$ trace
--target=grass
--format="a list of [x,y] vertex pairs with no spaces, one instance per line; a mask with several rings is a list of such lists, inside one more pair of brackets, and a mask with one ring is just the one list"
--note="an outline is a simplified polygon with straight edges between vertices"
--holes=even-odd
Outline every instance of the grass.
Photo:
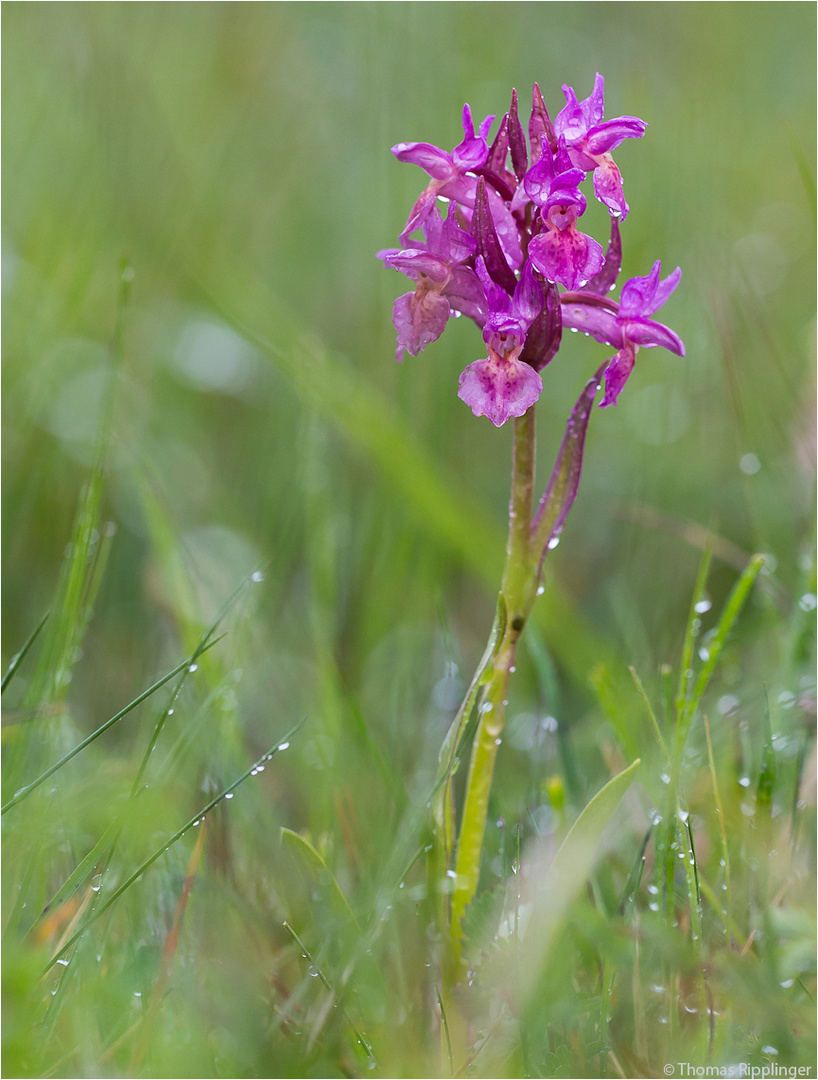
[[[815,1068],[815,920],[814,133],[814,10],[804,4],[334,4],[6,5],[3,48],[4,136],[3,1074],[7,1076],[442,1076],[447,1068],[447,1028],[424,857],[440,746],[486,645],[502,569],[511,436],[475,420],[455,397],[456,377],[480,342],[463,319],[422,356],[396,366],[389,312],[399,283],[373,257],[392,243],[416,194],[418,175],[387,152],[400,139],[453,145],[463,100],[481,117],[538,79],[553,113],[565,81],[587,94],[596,69],[605,73],[609,113],[645,116],[650,132],[619,155],[632,211],[624,227],[625,275],[645,274],[655,257],[685,272],[666,317],[687,343],[686,359],[645,351],[619,405],[591,417],[581,487],[519,651],[490,805],[478,896],[464,918],[470,1076],[662,1076],[665,1065]],[[548,476],[570,406],[604,355],[581,336],[565,345],[538,410],[538,475]]]

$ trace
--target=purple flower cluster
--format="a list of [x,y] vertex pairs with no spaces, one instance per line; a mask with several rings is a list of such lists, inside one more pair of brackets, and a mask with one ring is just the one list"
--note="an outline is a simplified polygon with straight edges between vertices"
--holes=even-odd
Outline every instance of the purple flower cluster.
[[[396,299],[393,309],[398,361],[405,351],[414,356],[441,335],[450,316],[464,313],[482,329],[488,356],[469,364],[460,376],[459,396],[478,415],[486,415],[497,427],[513,416],[523,416],[544,388],[540,373],[557,352],[564,327],[584,332],[616,350],[605,371],[604,407],[615,403],[633,367],[638,347],[662,346],[683,357],[684,344],[672,330],[650,318],[674,291],[682,274],[678,268],[662,281],[658,260],[647,277],[631,279],[623,286],[618,304],[607,295],[615,286],[621,263],[620,223],[629,211],[612,151],[626,139],[643,137],[647,124],[630,115],[604,121],[604,80],[597,74],[592,95],[580,103],[571,87],[563,87],[567,104],[551,122],[538,85],[534,85],[527,143],[519,118],[516,91],[491,146],[487,140],[495,116],[486,117],[476,132],[468,104],[463,111],[464,138],[450,153],[427,143],[400,143],[391,149],[399,160],[419,165],[430,177],[400,236],[401,248],[380,251],[378,257],[413,280],[415,288]],[[587,206],[580,185],[591,173],[595,197],[609,209],[612,233],[606,251],[577,225]]]

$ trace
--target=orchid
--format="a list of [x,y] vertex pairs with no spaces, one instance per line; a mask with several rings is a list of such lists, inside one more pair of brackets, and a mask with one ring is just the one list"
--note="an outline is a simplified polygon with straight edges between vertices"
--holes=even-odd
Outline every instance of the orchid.
[[604,78],[597,72],[592,94],[580,103],[571,87],[563,85],[567,104],[554,119],[554,130],[557,136],[565,139],[570,158],[575,166],[593,174],[594,191],[597,198],[608,207],[610,212],[625,219],[629,208],[623,196],[621,175],[610,153],[627,138],[639,138],[644,136],[647,126],[644,121],[632,116],[623,116],[603,122],[604,106]]
[[648,276],[629,279],[623,287],[619,304],[592,291],[561,294],[563,326],[584,331],[602,343],[615,347],[617,351],[605,371],[606,392],[600,406],[605,407],[615,404],[633,368],[638,348],[661,346],[680,356],[685,356],[684,344],[677,334],[668,327],[648,317],[661,307],[675,290],[681,278],[681,271],[678,267],[660,282],[661,263],[657,260]]
[[[495,116],[487,116],[476,129],[468,103],[462,110],[463,140],[450,152],[425,142],[399,143],[391,149],[399,160],[420,166],[430,179],[413,208],[400,235],[400,247],[378,253],[386,265],[410,277],[416,286],[395,301],[393,309],[398,361],[407,352],[415,356],[442,335],[451,315],[465,314],[482,330],[488,355],[468,364],[459,377],[458,396],[478,415],[498,426],[524,414],[538,399],[544,387],[540,373],[560,348],[562,326],[583,330],[618,350],[606,368],[604,406],[614,404],[633,368],[638,347],[661,345],[682,356],[684,345],[673,331],[649,318],[677,286],[679,271],[660,283],[658,264],[647,278],[632,278],[624,287],[619,305],[609,298],[622,262],[619,225],[628,213],[612,152],[627,138],[642,138],[648,125],[632,115],[604,120],[604,80],[597,74],[591,96],[579,102],[572,87],[563,86],[567,104],[551,122],[538,85],[534,84],[527,137],[519,118],[516,92],[491,144],[487,141]],[[595,196],[609,208],[612,238],[607,251],[578,225],[587,207],[582,185],[592,173]],[[437,208],[439,200],[448,205],[445,218]]]
[[422,225],[434,206],[435,198],[440,196],[469,206],[473,205],[476,180],[473,173],[485,163],[489,150],[486,138],[494,120],[494,115],[486,116],[475,133],[470,105],[464,104],[462,122],[465,137],[450,153],[428,143],[420,142],[400,143],[392,147],[392,153],[401,161],[419,165],[432,179],[415,204],[401,234],[401,242]]
[[[457,984],[468,976],[463,951],[463,918],[477,891],[493,770],[504,725],[506,698],[519,640],[540,592],[544,559],[557,540],[578,493],[587,431],[601,379],[606,379],[602,406],[614,405],[632,371],[638,348],[662,346],[683,357],[685,347],[676,332],[651,318],[676,289],[682,273],[678,268],[662,281],[659,260],[647,276],[630,278],[622,288],[619,303],[611,298],[623,260],[619,222],[627,215],[620,174],[610,153],[625,139],[644,136],[646,124],[633,116],[604,121],[604,82],[598,74],[591,97],[579,103],[571,87],[564,87],[567,103],[552,124],[537,84],[533,88],[527,140],[519,119],[516,91],[490,147],[486,140],[494,118],[488,116],[475,132],[469,105],[463,111],[464,140],[450,153],[426,143],[401,143],[392,149],[399,160],[419,165],[431,178],[411,212],[397,248],[378,253],[385,264],[414,280],[414,290],[399,297],[393,307],[398,357],[417,354],[440,336],[452,314],[467,314],[481,330],[488,355],[469,362],[459,377],[458,396],[478,416],[485,416],[497,428],[512,420],[513,439],[508,541],[495,623],[484,656],[441,749],[438,773],[431,802],[433,843],[428,846],[428,892],[438,921],[436,937],[444,943],[440,1011],[447,1016],[448,1075],[462,1075],[469,1062]],[[544,390],[543,372],[558,354],[565,328],[583,331],[617,351],[590,376],[569,416],[551,477],[535,511],[535,406]],[[581,187],[591,172],[596,196],[610,211],[610,238],[606,250],[577,226],[588,205]],[[453,778],[469,739],[474,739],[462,813],[455,815]],[[449,204],[445,220],[435,206],[438,199]],[[421,227],[424,239],[409,239]]]

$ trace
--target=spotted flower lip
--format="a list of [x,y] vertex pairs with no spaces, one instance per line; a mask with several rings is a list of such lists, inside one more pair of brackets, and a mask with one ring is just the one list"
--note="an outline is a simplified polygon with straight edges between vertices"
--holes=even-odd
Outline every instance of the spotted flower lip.
[[405,350],[415,357],[427,345],[440,337],[452,312],[457,311],[468,315],[481,325],[485,321],[483,288],[473,271],[462,263],[475,253],[475,240],[457,225],[454,203],[443,221],[432,205],[432,210],[424,221],[425,242],[417,241],[417,247],[383,250],[377,254],[385,264],[405,274],[416,282],[415,290],[398,297],[393,306],[393,321],[397,334],[396,358],[401,361]]
[[557,137],[564,138],[571,161],[577,167],[594,174],[594,189],[597,199],[608,207],[609,211],[625,219],[629,208],[624,198],[621,175],[610,153],[627,138],[642,138],[648,125],[636,116],[621,116],[607,121],[603,120],[604,110],[604,78],[597,72],[591,96],[579,102],[573,89],[567,85],[562,87],[567,104],[554,119],[554,130]]
[[489,355],[468,365],[460,376],[458,396],[469,405],[476,416],[485,415],[496,426],[500,426],[513,416],[521,416],[538,400],[543,388],[542,379],[533,367],[519,359],[528,329],[543,309],[544,294],[534,275],[533,269],[528,262],[512,296],[489,277],[484,259],[479,255],[476,262],[476,273],[484,289],[487,317],[483,332]]

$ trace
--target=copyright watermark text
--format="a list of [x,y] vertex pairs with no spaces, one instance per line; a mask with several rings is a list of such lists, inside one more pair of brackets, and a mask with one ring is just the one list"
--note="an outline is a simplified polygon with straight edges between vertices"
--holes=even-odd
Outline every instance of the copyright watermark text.
[[812,1076],[812,1068],[807,1066],[785,1066],[774,1063],[767,1065],[752,1065],[746,1062],[726,1065],[710,1065],[700,1066],[685,1062],[667,1063],[663,1070],[665,1077],[694,1078],[726,1078],[730,1080],[744,1078],[752,1078],[752,1080],[772,1080],[772,1078],[807,1078]]

